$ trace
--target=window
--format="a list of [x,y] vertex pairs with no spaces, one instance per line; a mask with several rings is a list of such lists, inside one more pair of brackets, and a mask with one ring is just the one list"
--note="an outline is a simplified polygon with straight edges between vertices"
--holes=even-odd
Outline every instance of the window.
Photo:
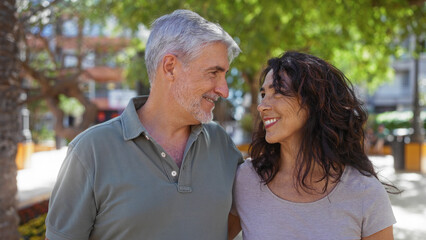
[[396,78],[397,82],[399,82],[401,87],[405,89],[406,89],[410,87],[410,83],[409,72],[408,70],[404,70],[402,71],[397,71],[396,74]]

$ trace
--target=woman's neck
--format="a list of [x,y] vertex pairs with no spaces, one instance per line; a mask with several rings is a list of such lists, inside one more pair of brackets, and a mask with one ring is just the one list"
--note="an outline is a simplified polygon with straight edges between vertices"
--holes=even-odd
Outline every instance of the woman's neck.
[[[280,155],[280,168],[277,173],[277,177],[284,178],[291,182],[295,185],[300,186],[300,184],[295,184],[298,180],[298,165],[302,163],[302,158],[304,157],[303,152],[300,152],[300,144],[281,144]],[[316,191],[320,191],[324,188],[325,184],[329,185],[335,178],[330,177],[328,182],[324,179],[325,173],[323,168],[317,163],[312,159],[310,159],[311,162],[309,171],[305,179],[305,183],[309,186],[314,188]],[[302,172],[302,176],[306,168],[306,165],[303,165],[301,170]],[[333,174],[337,173],[330,169],[331,173]]]
[[281,142],[280,149],[280,167],[279,172],[283,172],[287,174],[293,174],[295,171],[297,159],[299,155],[300,144],[282,143]]

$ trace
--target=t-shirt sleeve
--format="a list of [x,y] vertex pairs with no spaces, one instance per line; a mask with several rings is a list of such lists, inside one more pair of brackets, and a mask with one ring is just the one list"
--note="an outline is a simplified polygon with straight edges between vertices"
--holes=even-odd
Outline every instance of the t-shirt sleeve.
[[240,164],[237,169],[235,178],[233,186],[233,196],[232,205],[230,213],[234,215],[235,216],[239,216],[238,209],[241,204],[242,201],[244,201],[244,198],[247,198],[248,193],[247,189],[251,187],[250,186],[249,183],[255,181],[250,174],[251,169],[250,166],[252,165],[251,160],[251,158],[246,158],[248,159],[242,161],[244,162]]
[[396,223],[389,197],[385,189],[381,183],[375,178],[371,178],[372,181],[366,186],[365,193],[366,194],[363,200],[363,216],[362,233],[362,237],[366,237],[378,232]]
[[50,199],[48,213],[46,220],[46,237],[51,240],[62,239],[88,239],[96,216],[96,206],[94,198],[92,181],[89,176],[87,168],[85,168],[73,149],[69,149],[66,157],[60,171]]
[[231,214],[235,216],[239,216],[235,206],[235,202],[233,200],[232,206],[230,211],[230,215]]
[[241,165],[239,165],[237,169],[236,175],[234,180],[233,189],[232,200],[232,204],[231,208],[230,213],[235,216],[239,216],[238,212],[237,211],[236,204],[236,200],[238,196],[237,195],[237,183],[240,172],[240,169]]

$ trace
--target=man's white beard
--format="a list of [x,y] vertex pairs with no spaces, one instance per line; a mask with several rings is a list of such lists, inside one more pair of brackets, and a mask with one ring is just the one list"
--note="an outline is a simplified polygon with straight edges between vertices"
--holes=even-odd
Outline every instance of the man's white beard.
[[191,96],[191,94],[188,94],[189,92],[188,88],[186,84],[177,84],[173,92],[172,90],[173,96],[178,104],[180,105],[188,112],[197,120],[202,123],[207,123],[213,120],[213,107],[210,112],[206,112],[202,110],[201,104],[202,98],[198,99],[197,97]]

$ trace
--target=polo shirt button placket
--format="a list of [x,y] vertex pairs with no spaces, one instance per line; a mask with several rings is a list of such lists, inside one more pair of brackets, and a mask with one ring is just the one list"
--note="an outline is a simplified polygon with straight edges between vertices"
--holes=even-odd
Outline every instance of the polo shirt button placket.
[[[172,170],[170,173],[174,180],[175,181],[176,181],[177,173],[175,170]],[[161,152],[160,156],[161,155],[164,159],[166,157],[166,153],[165,152]]]

